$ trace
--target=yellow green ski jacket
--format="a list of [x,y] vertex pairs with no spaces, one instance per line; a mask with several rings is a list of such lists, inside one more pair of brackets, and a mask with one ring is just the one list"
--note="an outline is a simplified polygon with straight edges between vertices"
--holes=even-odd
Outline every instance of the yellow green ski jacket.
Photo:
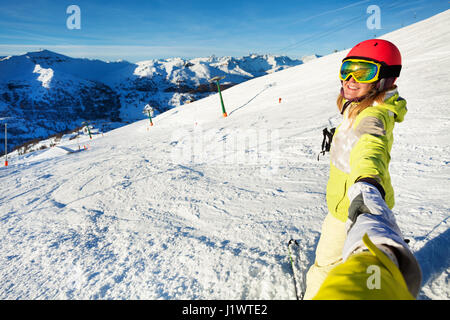
[[337,127],[331,144],[330,155],[330,169],[327,187],[327,204],[330,213],[344,223],[347,219],[350,202],[347,196],[348,189],[357,181],[369,178],[377,183],[377,187],[383,195],[388,207],[392,209],[394,205],[394,193],[389,172],[390,154],[393,142],[393,131],[395,122],[402,122],[407,112],[406,101],[400,97],[396,89],[387,92],[384,103],[374,105],[363,110],[355,119],[352,124],[347,117],[349,107],[344,111],[343,122]]

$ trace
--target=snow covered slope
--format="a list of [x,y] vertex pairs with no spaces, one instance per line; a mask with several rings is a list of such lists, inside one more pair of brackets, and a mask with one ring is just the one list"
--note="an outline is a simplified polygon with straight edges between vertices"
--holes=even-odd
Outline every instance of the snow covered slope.
[[[339,64],[347,52],[338,52],[289,69],[254,79],[225,90],[223,96],[229,117],[223,119],[218,95],[214,95],[158,115],[151,128],[145,119],[84,142],[89,149],[74,153],[64,152],[77,149],[69,140],[61,149],[48,149],[10,159],[11,165],[0,170],[0,299],[295,299],[286,244],[290,238],[297,239],[306,257],[312,261],[322,221],[326,214],[325,189],[328,173],[328,155],[317,161],[323,128],[339,122],[335,101],[340,85],[337,75]],[[450,68],[450,10],[429,19],[384,36],[398,45],[404,57],[404,68],[398,83],[400,93],[408,102],[409,111],[403,123],[397,125],[390,169],[396,196],[395,212],[400,227],[418,258],[425,274],[420,299],[450,299],[449,207],[450,153],[448,129],[450,122],[448,114]]]

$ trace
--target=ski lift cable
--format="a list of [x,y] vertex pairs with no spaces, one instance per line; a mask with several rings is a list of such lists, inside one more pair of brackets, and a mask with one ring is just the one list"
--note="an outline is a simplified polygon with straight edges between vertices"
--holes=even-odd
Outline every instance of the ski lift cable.
[[[367,16],[363,15],[357,15],[347,19],[346,23],[341,24],[335,28],[331,30],[318,32],[314,34],[308,36],[301,40],[297,42],[282,48],[277,51],[289,51],[299,46],[304,45],[314,40],[321,39],[325,37],[336,33],[342,31],[360,21],[367,19]],[[400,1],[396,1],[383,6],[383,10],[390,10],[404,5],[404,3]]]

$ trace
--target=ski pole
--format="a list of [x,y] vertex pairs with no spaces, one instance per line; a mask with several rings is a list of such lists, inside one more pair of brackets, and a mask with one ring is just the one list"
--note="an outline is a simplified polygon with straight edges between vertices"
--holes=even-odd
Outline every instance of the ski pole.
[[292,239],[290,241],[289,239],[288,246],[289,256],[291,264],[293,279],[294,287],[297,300],[302,300],[303,298],[302,296],[300,299],[297,288],[297,284],[295,270],[294,262],[292,257],[291,248],[291,244],[293,243],[297,245],[298,247],[298,243],[296,240]]

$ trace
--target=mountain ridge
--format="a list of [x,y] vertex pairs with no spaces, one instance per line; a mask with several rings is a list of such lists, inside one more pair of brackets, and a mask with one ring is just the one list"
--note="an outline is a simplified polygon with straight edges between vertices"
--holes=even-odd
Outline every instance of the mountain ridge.
[[[9,118],[10,149],[27,141],[46,137],[64,131],[79,127],[82,121],[95,121],[111,123],[111,129],[143,118],[142,109],[146,104],[152,104],[157,114],[207,96],[217,91],[215,84],[210,84],[208,80],[215,76],[225,76],[221,87],[225,89],[253,78],[302,64],[302,60],[292,59],[286,56],[253,54],[238,58],[229,56],[221,57],[214,56],[189,59],[175,58],[146,60],[135,63],[124,61],[106,61],[84,58],[74,58],[45,49],[18,55],[5,57],[0,60],[0,118]],[[1,143],[0,152],[4,152],[4,143]]]

